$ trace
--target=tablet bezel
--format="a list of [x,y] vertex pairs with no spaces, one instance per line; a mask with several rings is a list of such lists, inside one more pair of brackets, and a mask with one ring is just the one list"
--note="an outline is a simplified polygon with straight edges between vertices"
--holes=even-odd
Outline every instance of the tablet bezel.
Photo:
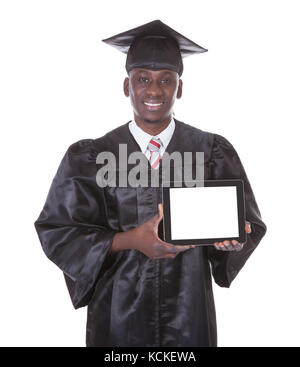
[[[193,187],[184,185],[184,182],[179,188],[176,182],[172,181],[172,182],[163,183],[162,190],[162,198],[164,211],[163,226],[163,233],[164,241],[176,245],[212,245],[216,242],[221,242],[227,240],[235,240],[241,243],[246,243],[245,222],[245,210],[244,189],[244,185],[243,180],[239,179],[234,180],[206,180],[197,182]],[[181,239],[172,240],[171,235],[171,224],[170,201],[170,188],[179,189],[182,187],[186,187],[193,189],[200,186],[209,187],[219,187],[232,186],[236,187],[237,193],[237,200],[238,222],[239,236],[230,238],[226,237],[211,238],[193,239]]]

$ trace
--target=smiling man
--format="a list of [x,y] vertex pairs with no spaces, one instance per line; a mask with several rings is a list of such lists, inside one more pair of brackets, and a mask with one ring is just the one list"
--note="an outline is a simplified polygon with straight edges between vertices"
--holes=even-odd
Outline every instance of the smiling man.
[[[75,308],[88,306],[86,346],[131,346],[164,347],[217,346],[217,339],[215,310],[211,280],[212,275],[217,284],[223,287],[229,286],[265,234],[266,227],[262,221],[251,187],[238,155],[232,145],[223,136],[203,131],[173,118],[173,109],[176,99],[182,96],[183,56],[207,51],[158,20],[103,40],[127,54],[126,65],[127,76],[124,82],[124,93],[131,101],[134,119],[98,139],[86,139],[73,144],[66,153],[51,186],[44,208],[35,224],[43,249],[48,257],[63,271],[72,301]],[[96,182],[98,153],[107,152],[118,161],[122,159],[119,155],[120,144],[126,144],[128,156],[135,152],[143,153],[147,159],[147,170],[162,175],[161,159],[165,153],[204,152],[204,178],[212,180],[223,179],[240,179],[244,180],[247,241],[244,245],[232,240],[210,246],[178,246],[162,241],[159,235],[159,224],[163,216],[161,187],[99,187]],[[134,166],[128,161],[128,170]],[[194,208],[195,214],[202,208]]]
[[173,106],[175,102],[176,98],[180,98],[182,94],[182,82],[177,72],[170,70],[150,70],[139,68],[135,68],[129,72],[129,77],[124,80],[124,92],[127,97],[130,97],[133,109],[135,123],[144,131],[145,131],[151,135],[157,135],[162,131],[166,129],[170,122],[173,110]]

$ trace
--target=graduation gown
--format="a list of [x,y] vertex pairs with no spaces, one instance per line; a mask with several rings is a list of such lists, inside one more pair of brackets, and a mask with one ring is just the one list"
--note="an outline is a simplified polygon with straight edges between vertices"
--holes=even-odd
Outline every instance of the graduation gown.
[[44,252],[63,272],[74,308],[88,306],[86,337],[86,346],[106,346],[121,347],[128,346],[165,347],[217,346],[217,334],[215,308],[212,287],[212,277],[220,287],[228,287],[241,269],[266,232],[253,192],[241,162],[234,148],[224,137],[198,129],[175,119],[176,129],[166,150],[169,154],[175,151],[204,152],[205,179],[244,179],[246,220],[251,222],[252,230],[242,251],[218,251],[212,246],[199,246],[178,254],[174,259],[150,259],[135,249],[108,253],[115,233],[137,227],[158,213],[158,205],[161,201],[161,187],[139,187],[135,188],[113,187],[100,188],[96,182],[96,173],[99,168],[96,164],[97,154],[104,151],[111,152],[118,156],[119,144],[127,144],[127,154],[141,150],[130,132],[127,123],[117,128],[98,139],[84,139],[70,146],[62,160],[52,184],[43,209],[35,225]]

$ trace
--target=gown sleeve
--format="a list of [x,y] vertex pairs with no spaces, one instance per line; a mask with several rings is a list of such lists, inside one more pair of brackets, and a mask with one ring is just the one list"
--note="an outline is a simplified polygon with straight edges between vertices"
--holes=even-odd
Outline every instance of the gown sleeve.
[[264,224],[251,187],[245,171],[238,155],[231,143],[220,135],[214,134],[214,141],[212,147],[210,166],[210,173],[211,179],[242,179],[244,183],[245,201],[245,212],[246,220],[251,223],[251,234],[247,234],[247,240],[241,251],[230,251],[226,252],[215,249],[213,246],[207,247],[208,257],[211,264],[212,272],[215,282],[222,287],[229,287],[231,283],[259,243],[266,232],[266,225]]
[[96,183],[96,154],[92,148],[92,140],[85,139],[71,145],[62,160],[51,186],[43,209],[35,223],[35,227],[39,237],[43,250],[49,259],[55,263],[63,272],[74,308],[82,307],[88,304],[92,296],[94,287],[99,277],[107,268],[111,256],[108,252],[115,232],[108,227],[106,221],[106,208],[103,190]]

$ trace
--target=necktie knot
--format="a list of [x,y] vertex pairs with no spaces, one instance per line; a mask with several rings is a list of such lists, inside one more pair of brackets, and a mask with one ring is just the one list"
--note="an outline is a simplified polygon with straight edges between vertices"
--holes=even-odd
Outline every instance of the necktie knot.
[[155,151],[155,152],[159,151],[161,146],[160,139],[158,138],[152,138],[149,143],[148,145],[148,149],[151,151]]

